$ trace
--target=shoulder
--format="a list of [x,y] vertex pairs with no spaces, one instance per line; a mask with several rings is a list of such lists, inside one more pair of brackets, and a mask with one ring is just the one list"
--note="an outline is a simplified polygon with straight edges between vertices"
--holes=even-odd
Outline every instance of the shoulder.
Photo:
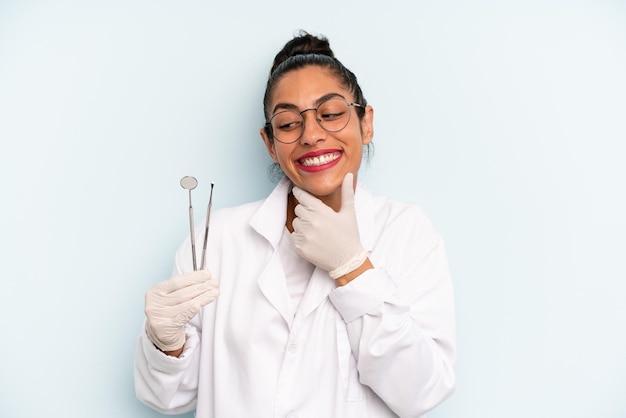
[[221,222],[238,221],[244,219],[250,219],[256,213],[263,203],[265,199],[252,202],[250,202],[235,206],[222,208],[214,211],[212,215],[213,219]]
[[418,227],[427,227],[434,228],[433,224],[430,218],[418,204],[399,200],[386,196],[376,195],[364,186],[359,186],[358,204],[360,203],[364,210],[371,211],[377,223],[389,226],[399,225],[405,228],[409,226]]
[[260,200],[236,206],[221,208],[212,212],[210,223],[211,233],[218,235],[225,233],[231,233],[249,229],[251,220],[263,204],[264,200]]
[[[260,200],[235,206],[217,209],[212,211],[209,224],[207,247],[208,261],[208,268],[213,272],[218,270],[221,254],[228,248],[240,245],[250,239],[253,234],[251,233],[250,220],[264,201]],[[175,258],[175,274],[192,271],[192,267],[190,263],[192,259],[192,248],[190,234],[185,239],[177,250]],[[196,250],[199,254],[202,243],[205,238],[205,220],[203,219],[195,225],[195,233]]]
[[435,245],[440,241],[441,236],[431,219],[418,204],[399,200],[385,196],[375,195],[363,187],[359,189],[358,211],[360,220],[359,225],[367,242],[373,247],[375,242],[381,242],[395,243],[394,247],[407,244],[425,246]]

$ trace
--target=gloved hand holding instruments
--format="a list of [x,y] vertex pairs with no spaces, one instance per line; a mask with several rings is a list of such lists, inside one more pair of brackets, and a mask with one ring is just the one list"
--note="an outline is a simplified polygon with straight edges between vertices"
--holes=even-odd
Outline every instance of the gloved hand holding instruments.
[[193,210],[191,202],[191,192],[197,185],[197,181],[194,177],[186,176],[181,181],[181,186],[189,191],[189,209],[190,235],[193,258],[193,272],[179,275],[157,284],[146,293],[145,300],[145,311],[147,319],[146,328],[146,333],[149,338],[162,352],[173,352],[183,348],[185,341],[185,326],[200,310],[204,306],[214,301],[219,296],[219,284],[209,271],[205,270],[206,251],[212,202],[213,182],[211,186],[211,194],[207,211],[202,258],[200,270],[197,270],[196,259]]

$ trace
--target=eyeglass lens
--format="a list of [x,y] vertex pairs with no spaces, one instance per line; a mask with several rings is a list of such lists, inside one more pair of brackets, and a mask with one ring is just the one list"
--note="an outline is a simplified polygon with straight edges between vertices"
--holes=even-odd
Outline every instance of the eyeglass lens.
[[[327,131],[332,132],[340,131],[346,127],[350,118],[349,104],[345,100],[338,98],[333,98],[324,102],[316,109],[306,109],[303,113],[309,110],[316,110],[316,119],[321,127]],[[297,141],[303,133],[304,127],[304,119],[302,114],[295,110],[284,110],[275,114],[270,121],[274,137],[279,141],[285,143],[291,143]]]

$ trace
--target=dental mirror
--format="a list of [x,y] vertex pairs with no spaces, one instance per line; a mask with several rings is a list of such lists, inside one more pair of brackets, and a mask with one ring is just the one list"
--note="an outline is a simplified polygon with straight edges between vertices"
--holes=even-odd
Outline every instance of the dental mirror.
[[193,210],[191,196],[191,190],[195,189],[198,183],[195,177],[190,176],[186,176],[181,179],[180,183],[183,188],[189,191],[189,215],[190,233],[190,237],[192,249],[192,253],[193,267],[194,271],[197,271],[196,251],[195,244],[194,221]]
[[187,190],[192,190],[196,188],[198,183],[196,178],[191,176],[186,176],[181,179],[180,183],[183,188]]

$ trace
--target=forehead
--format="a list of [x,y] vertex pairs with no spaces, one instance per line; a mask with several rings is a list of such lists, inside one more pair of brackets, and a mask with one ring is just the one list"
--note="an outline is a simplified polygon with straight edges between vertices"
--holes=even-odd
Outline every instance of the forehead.
[[323,96],[334,93],[339,94],[349,99],[351,95],[347,89],[342,84],[337,76],[328,69],[316,66],[308,66],[303,68],[291,71],[282,76],[275,85],[272,94],[270,109],[277,104],[292,104],[298,107],[309,107],[317,100]]

